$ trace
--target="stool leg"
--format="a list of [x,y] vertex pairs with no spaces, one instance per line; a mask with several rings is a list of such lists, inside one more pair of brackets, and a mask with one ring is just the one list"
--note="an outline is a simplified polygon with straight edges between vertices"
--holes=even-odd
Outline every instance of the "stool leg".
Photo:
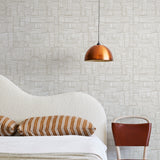
[[143,160],[145,160],[146,156],[146,145],[144,148],[143,156]]
[[117,145],[116,148],[117,156],[117,160],[120,160],[121,158],[120,149]]

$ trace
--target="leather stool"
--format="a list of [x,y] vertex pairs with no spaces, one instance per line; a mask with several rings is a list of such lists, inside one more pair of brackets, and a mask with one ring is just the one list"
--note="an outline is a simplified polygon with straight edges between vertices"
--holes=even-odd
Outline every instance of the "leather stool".
[[[112,123],[112,130],[115,143],[116,147],[117,156],[117,160],[135,160],[133,159],[121,159],[120,148],[120,146],[144,146],[143,159],[138,159],[141,160],[146,160],[146,148],[149,144],[150,137],[152,125],[147,118],[134,116],[128,116],[126,117],[122,117],[115,119]],[[128,118],[136,118],[145,120],[148,123],[133,124],[117,123],[117,121],[121,119],[125,119]]]

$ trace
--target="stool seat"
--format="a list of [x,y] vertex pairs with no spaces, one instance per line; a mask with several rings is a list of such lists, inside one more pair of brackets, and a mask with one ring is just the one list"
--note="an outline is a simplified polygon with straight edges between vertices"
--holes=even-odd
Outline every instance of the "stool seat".
[[118,159],[121,160],[148,160],[146,159]]

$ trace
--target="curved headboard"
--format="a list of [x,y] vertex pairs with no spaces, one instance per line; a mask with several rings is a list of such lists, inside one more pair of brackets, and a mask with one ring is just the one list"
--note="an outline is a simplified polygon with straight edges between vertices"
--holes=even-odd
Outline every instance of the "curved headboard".
[[96,130],[95,135],[96,135],[106,144],[107,140],[106,139],[107,134],[106,131],[106,116],[103,108],[99,102],[94,98],[90,96],[87,94],[78,92],[70,93],[66,93],[57,95],[49,96],[37,96],[31,95],[25,92],[16,86],[16,85],[6,78],[4,76],[0,75],[0,115],[4,115],[9,117],[18,122],[18,123],[23,120],[29,117],[36,116],[46,116],[59,114],[60,115],[73,115],[81,117],[88,120],[92,122],[96,128]]

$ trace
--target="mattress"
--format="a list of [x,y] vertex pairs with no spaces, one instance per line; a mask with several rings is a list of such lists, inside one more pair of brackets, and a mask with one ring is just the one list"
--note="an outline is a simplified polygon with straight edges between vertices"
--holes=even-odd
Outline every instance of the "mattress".
[[38,136],[24,137],[20,136],[8,137],[0,137],[0,160],[5,160],[9,159],[16,160],[28,160],[26,159],[33,160],[31,159],[37,160],[39,159],[44,160],[48,159],[67,160],[71,159],[74,160],[107,160],[106,151],[107,147],[106,146],[98,137],[94,136],[89,137],[81,136],[73,136],[69,135],[71,136],[41,136],[43,137]]

